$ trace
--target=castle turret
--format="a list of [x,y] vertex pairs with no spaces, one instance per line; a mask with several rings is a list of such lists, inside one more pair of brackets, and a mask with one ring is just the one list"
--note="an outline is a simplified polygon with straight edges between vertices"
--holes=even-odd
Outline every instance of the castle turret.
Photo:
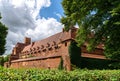
[[31,44],[31,38],[25,37],[24,42],[26,44]]

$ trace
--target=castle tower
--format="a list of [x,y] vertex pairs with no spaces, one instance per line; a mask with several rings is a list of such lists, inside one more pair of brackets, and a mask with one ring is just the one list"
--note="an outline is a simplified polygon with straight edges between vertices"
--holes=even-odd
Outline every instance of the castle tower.
[[25,37],[24,42],[26,44],[31,44],[31,38]]

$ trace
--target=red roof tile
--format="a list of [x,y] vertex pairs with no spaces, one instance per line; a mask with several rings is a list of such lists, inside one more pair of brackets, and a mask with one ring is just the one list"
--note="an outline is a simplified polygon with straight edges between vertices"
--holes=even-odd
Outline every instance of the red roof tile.
[[87,53],[82,53],[81,57],[82,55],[82,57],[95,58],[102,59],[106,59],[104,55],[91,54]]
[[25,46],[25,47],[22,52],[27,51],[29,51],[31,47],[32,49],[35,48],[40,47],[40,49],[42,45],[45,46],[47,46],[49,42],[50,45],[54,44],[54,42],[57,44],[63,41],[70,39],[72,39],[71,36],[70,32],[62,32],[58,33],[49,37],[42,40],[40,40],[30,44],[31,45]]

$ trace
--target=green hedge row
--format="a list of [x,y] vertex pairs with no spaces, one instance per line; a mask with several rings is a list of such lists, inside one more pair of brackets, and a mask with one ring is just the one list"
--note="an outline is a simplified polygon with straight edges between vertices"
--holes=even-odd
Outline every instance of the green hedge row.
[[15,69],[1,68],[0,69],[0,81],[120,81],[120,70],[85,70],[85,69],[83,70],[77,69],[73,71],[69,71],[68,73],[68,71],[60,70],[48,70],[32,69],[18,69],[20,70]]

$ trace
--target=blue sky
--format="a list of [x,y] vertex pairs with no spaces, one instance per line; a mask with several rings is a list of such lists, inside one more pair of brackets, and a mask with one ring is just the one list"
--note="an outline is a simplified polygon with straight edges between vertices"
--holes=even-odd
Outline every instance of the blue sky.
[[65,15],[63,13],[62,3],[61,5],[62,0],[51,0],[51,4],[50,7],[43,7],[40,11],[40,15],[41,17],[50,18],[51,17],[57,19],[57,21],[60,21],[60,17],[55,14],[60,14],[61,16]]

